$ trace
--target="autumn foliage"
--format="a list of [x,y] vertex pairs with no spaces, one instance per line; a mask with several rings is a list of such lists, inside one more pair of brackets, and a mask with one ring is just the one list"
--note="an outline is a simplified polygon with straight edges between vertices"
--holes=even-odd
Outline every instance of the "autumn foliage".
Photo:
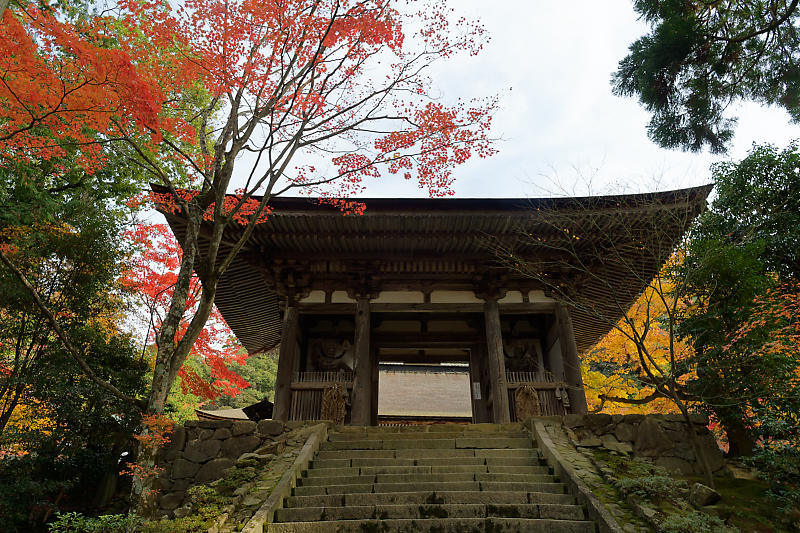
[[[136,229],[131,237],[146,251],[125,282],[139,290],[151,314],[149,339],[155,346],[151,383],[143,401],[145,414],[161,414],[176,376],[182,376],[184,386],[204,397],[233,393],[247,385],[226,366],[241,360],[214,306],[217,283],[246,244],[256,225],[269,215],[269,199],[287,193],[308,194],[352,214],[362,212],[363,206],[346,198],[363,192],[368,181],[392,174],[411,181],[435,197],[453,193],[454,168],[471,157],[487,157],[495,152],[490,129],[496,98],[465,100],[437,95],[430,73],[434,64],[460,54],[478,54],[486,38],[481,25],[458,17],[439,0],[191,0],[175,3],[152,0],[122,0],[108,10],[89,14],[69,4],[13,5],[3,15],[0,102],[8,119],[0,128],[6,159],[41,161],[78,149],[88,176],[97,170],[109,154],[131,163],[142,176],[141,187],[154,190],[153,204],[182,228],[180,249],[168,236],[165,227]],[[212,367],[213,383],[206,385],[184,365],[192,353]],[[156,455],[143,446],[139,463],[152,466]],[[95,382],[122,398],[108,383]],[[147,493],[145,483],[133,492]]]
[[[170,442],[170,435],[176,423],[164,415],[145,415],[142,419],[142,424],[148,430],[134,436],[140,446],[151,453],[155,453],[165,445]],[[128,475],[134,478],[134,482],[143,484],[156,478],[165,469],[156,465],[145,462],[134,462],[130,464],[119,473],[124,475]]]
[[[163,2],[124,0],[119,13],[73,19],[56,7],[9,8],[4,15],[0,45],[0,104],[7,119],[0,129],[4,155],[13,158],[45,158],[63,153],[63,142],[81,145],[89,169],[100,152],[97,143],[109,140],[132,143],[150,166],[166,161],[180,161],[196,180],[220,170],[220,146],[205,146],[212,128],[225,124],[225,107],[246,107],[260,119],[274,117],[267,142],[276,147],[301,138],[302,142],[273,161],[293,186],[313,187],[322,195],[340,197],[359,191],[363,178],[380,176],[379,165],[410,180],[414,171],[420,185],[436,195],[451,193],[452,168],[474,154],[484,157],[494,152],[487,134],[493,101],[448,105],[428,99],[429,80],[419,72],[433,59],[445,59],[458,52],[478,53],[484,38],[482,27],[454,17],[440,5],[412,2],[400,10],[390,1],[249,1],[191,0],[173,9]],[[309,153],[323,144],[341,151],[326,164],[285,165],[297,151]],[[236,140],[247,142],[254,128],[243,124]],[[209,103],[214,111],[204,116],[192,110]],[[405,26],[413,23],[416,31],[410,39]],[[368,68],[377,69],[381,76],[365,75]],[[249,182],[264,184],[264,178]]]
[[64,142],[81,146],[82,159],[77,162],[90,171],[103,162],[96,134],[114,136],[122,128],[138,133],[151,132],[155,134],[160,128],[161,102],[165,99],[162,91],[149,72],[140,70],[125,50],[102,45],[111,38],[113,42],[111,19],[103,17],[74,21],[56,9],[31,2],[22,8],[10,8],[5,11],[0,29],[0,107],[4,119],[0,129],[0,154],[5,160],[20,161],[44,160],[65,155]]
[[[663,301],[656,290],[649,286],[632,306],[630,310],[608,334],[583,357],[582,370],[589,410],[618,414],[647,413],[678,413],[678,409],[671,400],[662,396],[646,400],[656,391],[645,370],[646,365],[660,377],[665,378],[677,370],[670,362],[670,341],[674,342],[674,353],[678,361],[686,362],[693,352],[689,344],[672,337],[665,321],[666,313]],[[645,346],[644,355],[632,338],[644,331],[648,332],[641,342]],[[626,402],[609,401],[608,398],[625,398]],[[679,382],[685,382],[688,376],[680,376]]]
[[[140,250],[134,259],[133,266],[126,274],[122,281],[125,286],[135,291],[140,307],[145,310],[144,323],[138,327],[146,329],[146,344],[153,345],[158,342],[157,333],[172,298],[182,251],[166,224],[139,224],[125,235]],[[221,395],[235,396],[250,384],[236,372],[236,367],[244,363],[247,356],[216,307],[192,348],[191,357],[210,368],[211,382],[207,381],[188,365],[184,365],[179,373],[182,390],[205,400],[211,400]],[[200,285],[196,275],[192,280],[190,293],[186,303],[187,317],[196,308]],[[185,319],[181,324],[181,336],[185,331],[188,323]]]

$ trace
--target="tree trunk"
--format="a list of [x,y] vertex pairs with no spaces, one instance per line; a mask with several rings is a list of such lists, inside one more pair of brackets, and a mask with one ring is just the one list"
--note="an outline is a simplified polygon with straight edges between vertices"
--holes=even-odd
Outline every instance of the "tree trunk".
[[[197,249],[192,243],[196,243],[201,219],[199,215],[188,221],[182,259],[170,307],[159,329],[158,346],[151,385],[146,402],[143,415],[159,415],[163,412],[171,387],[193,344],[192,336],[196,337],[198,332],[193,332],[191,325],[184,334],[184,339],[178,340],[177,335],[184,314],[191,280],[196,265]],[[156,508],[154,485],[155,477],[151,475],[141,478],[134,476],[131,491],[131,499],[138,515],[151,518]],[[136,464],[141,472],[155,473],[158,450],[151,445],[144,444],[141,439],[146,439],[150,430],[143,423],[138,434],[139,440],[136,452]],[[203,310],[206,318],[213,304],[214,290],[207,291],[203,286],[198,312],[192,320],[193,325]]]
[[21,384],[14,388],[13,397],[5,407],[4,411],[0,415],[0,436],[2,436],[14,410],[18,404],[24,387]]
[[683,404],[682,402],[676,401],[675,402],[682,414],[687,425],[691,444],[694,450],[696,459],[700,464],[704,472],[706,482],[709,487],[713,489],[715,486],[713,475],[709,460],[703,451],[700,445],[696,429],[687,408]]
[[756,441],[751,432],[746,427],[741,418],[727,410],[717,410],[716,412],[721,424],[725,431],[729,446],[728,456],[732,457],[751,456],[756,445]]

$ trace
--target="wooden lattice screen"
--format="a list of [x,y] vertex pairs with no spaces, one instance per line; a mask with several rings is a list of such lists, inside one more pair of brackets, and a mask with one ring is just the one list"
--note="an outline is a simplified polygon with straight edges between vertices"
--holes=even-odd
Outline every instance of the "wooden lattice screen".
[[344,383],[349,392],[352,388],[354,376],[352,372],[297,372],[291,385],[291,406],[289,416],[289,420],[320,420],[320,415],[324,390],[336,383]]
[[542,416],[563,416],[569,412],[565,404],[567,393],[566,384],[562,381],[557,381],[552,373],[545,371],[537,372],[507,372],[506,376],[508,391],[510,416],[512,421],[517,421],[515,399],[515,390],[522,385],[531,385],[537,392]]

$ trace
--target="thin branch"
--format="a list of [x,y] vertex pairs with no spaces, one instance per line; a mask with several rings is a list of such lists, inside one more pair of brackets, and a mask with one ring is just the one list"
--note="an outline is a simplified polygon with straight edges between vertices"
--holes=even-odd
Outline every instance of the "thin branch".
[[36,290],[31,284],[23,273],[15,266],[11,262],[5,254],[0,248],[0,261],[8,267],[24,286],[33,299],[36,305],[45,316],[66,349],[75,360],[89,379],[99,386],[118,398],[135,406],[143,408],[145,404],[140,400],[124,393],[110,383],[99,377],[89,366],[81,354],[75,347],[48,307],[42,300]]

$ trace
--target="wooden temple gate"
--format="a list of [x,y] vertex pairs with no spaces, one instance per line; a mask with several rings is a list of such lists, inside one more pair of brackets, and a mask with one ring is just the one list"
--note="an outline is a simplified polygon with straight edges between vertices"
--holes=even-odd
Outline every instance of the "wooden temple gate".
[[[579,356],[605,335],[668,257],[675,242],[704,206],[709,186],[683,190],[639,195],[551,199],[367,199],[364,215],[346,216],[335,208],[304,198],[273,198],[268,220],[258,224],[218,284],[215,303],[236,335],[252,355],[280,345],[273,417],[279,419],[315,419],[324,415],[326,393],[348,403],[344,417],[346,424],[377,425],[379,363],[415,365],[468,365],[473,422],[506,422],[535,413],[554,415],[587,412]],[[581,293],[604,314],[602,321],[584,309],[564,306],[543,285],[499,257],[498,250],[513,250],[513,258],[535,265],[563,293]],[[667,228],[669,234],[646,259],[634,255],[642,246],[642,236],[658,226],[663,233],[667,212],[674,214]],[[186,225],[179,215],[166,208],[164,214],[180,242]],[[242,233],[234,222],[225,229],[221,258]],[[574,255],[559,256],[558,239],[575,243]],[[602,256],[610,238],[617,239],[615,256]],[[586,264],[596,269],[584,276]]]
[[524,414],[558,415],[586,412],[586,401],[581,382],[577,350],[569,330],[568,311],[558,304],[535,292],[504,294],[496,301],[478,303],[479,298],[470,291],[431,291],[429,295],[417,294],[422,303],[385,302],[386,300],[413,299],[415,292],[408,290],[365,298],[353,303],[324,303],[333,296],[309,293],[284,312],[284,339],[280,352],[274,418],[293,420],[313,420],[322,418],[325,391],[341,384],[348,393],[349,401],[345,422],[364,425],[377,424],[378,363],[440,365],[452,364],[469,365],[473,423],[515,421],[520,412],[518,391],[525,386],[537,395],[536,410]]

